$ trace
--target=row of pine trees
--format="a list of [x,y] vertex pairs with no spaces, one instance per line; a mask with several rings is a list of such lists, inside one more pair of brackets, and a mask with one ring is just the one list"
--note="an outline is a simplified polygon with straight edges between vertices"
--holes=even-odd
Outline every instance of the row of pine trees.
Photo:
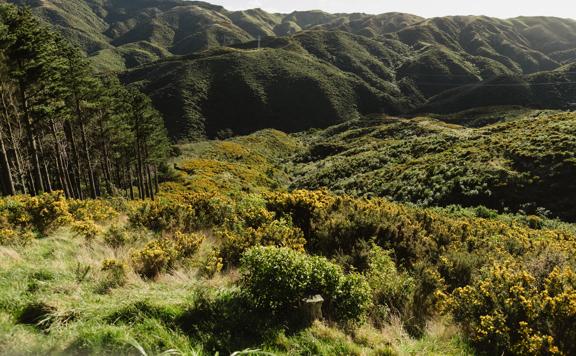
[[0,116],[0,173],[1,193],[5,195],[24,194],[38,195],[43,192],[61,190],[70,198],[81,199],[123,194],[130,198],[153,198],[158,190],[158,171],[168,152],[169,144],[162,119],[147,97],[136,89],[124,87],[114,75],[96,74],[80,51],[43,25],[28,9],[7,5],[0,5],[0,81],[1,89]]

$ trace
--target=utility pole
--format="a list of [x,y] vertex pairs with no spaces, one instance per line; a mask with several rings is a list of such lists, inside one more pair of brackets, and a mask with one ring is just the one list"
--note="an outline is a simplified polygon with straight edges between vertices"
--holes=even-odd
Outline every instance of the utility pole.
[[262,49],[261,48],[261,35],[258,35],[258,50]]

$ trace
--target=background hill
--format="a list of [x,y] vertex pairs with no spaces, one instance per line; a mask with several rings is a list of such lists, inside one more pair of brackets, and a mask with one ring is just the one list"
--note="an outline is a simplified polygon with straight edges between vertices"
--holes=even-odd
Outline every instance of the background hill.
[[547,17],[523,17],[505,20],[480,16],[456,16],[427,19],[403,13],[372,14],[330,14],[319,11],[307,11],[288,14],[272,14],[259,9],[233,12],[204,2],[176,0],[37,0],[29,2],[37,14],[83,48],[99,70],[128,71],[121,76],[126,83],[137,83],[152,97],[158,109],[163,113],[172,137],[176,140],[213,135],[221,131],[245,133],[268,127],[291,131],[331,125],[368,113],[407,114],[427,112],[448,113],[482,106],[503,105],[523,105],[528,107],[565,109],[574,106],[576,46],[576,20]]

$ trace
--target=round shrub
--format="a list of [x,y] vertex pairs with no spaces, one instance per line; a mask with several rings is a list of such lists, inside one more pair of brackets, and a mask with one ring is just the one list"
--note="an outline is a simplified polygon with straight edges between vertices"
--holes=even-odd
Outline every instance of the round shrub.
[[281,319],[289,318],[300,306],[303,299],[313,295],[321,295],[325,300],[324,311],[328,317],[337,321],[358,321],[362,319],[370,305],[371,297],[371,290],[365,279],[359,275],[346,275],[339,266],[322,257],[314,257],[287,248],[267,247],[256,247],[247,251],[243,256],[241,261],[242,281],[242,288],[257,308],[269,312]]
[[126,228],[117,225],[113,225],[104,233],[104,240],[106,244],[113,248],[119,248],[124,246],[128,244],[132,239]]
[[173,245],[164,240],[154,240],[145,245],[142,249],[135,251],[132,255],[132,262],[137,273],[144,277],[152,279],[157,277],[159,274],[168,270],[173,266],[177,253]]

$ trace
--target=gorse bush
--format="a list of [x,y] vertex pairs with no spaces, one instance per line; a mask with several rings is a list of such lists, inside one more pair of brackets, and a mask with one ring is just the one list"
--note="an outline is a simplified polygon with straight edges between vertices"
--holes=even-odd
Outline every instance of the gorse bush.
[[43,194],[35,197],[25,196],[18,196],[8,197],[0,199],[0,222],[3,228],[15,227],[16,228],[34,230],[42,234],[46,234],[61,226],[65,225],[72,222],[73,218],[69,211],[68,201],[66,200],[61,192]]
[[197,252],[199,247],[205,238],[203,235],[195,233],[188,234],[180,232],[176,232],[170,239],[174,247],[177,252],[178,257],[183,258],[188,258],[192,256]]
[[99,199],[97,200],[74,200],[68,199],[69,207],[69,211],[75,220],[90,220],[98,222],[102,222],[114,219],[114,218],[118,217],[120,209],[118,209],[119,204],[113,204],[113,202]]
[[101,232],[101,228],[96,224],[92,221],[88,220],[84,220],[80,221],[76,221],[72,223],[71,228],[74,233],[90,241],[94,240]]
[[169,201],[165,200],[142,202],[132,210],[129,217],[131,222],[134,226],[141,226],[157,232],[164,231],[173,231],[192,232],[199,229],[221,224],[223,223],[226,216],[228,203],[226,198],[212,194],[195,193],[193,194],[185,194],[177,201]]
[[133,238],[127,229],[114,224],[104,233],[104,240],[106,244],[113,248],[119,248],[124,246],[131,242]]
[[2,228],[0,231],[0,246],[23,246],[27,245],[32,241],[33,241],[35,237],[34,233],[30,232],[31,231],[14,230],[7,228]]
[[136,272],[137,272],[142,276],[151,279],[157,277],[160,273],[168,271],[174,265],[177,253],[172,243],[165,239],[161,239],[159,240],[154,240],[148,243],[142,248],[132,253],[131,258]]
[[298,310],[304,298],[321,294],[325,301],[324,310],[328,317],[340,321],[357,321],[362,319],[365,315],[371,302],[371,290],[367,282],[362,276],[353,274],[349,275],[344,274],[342,268],[321,257],[314,257],[287,248],[265,247],[256,247],[247,251],[242,258],[241,264],[242,278],[241,286],[243,290],[258,309],[264,310],[281,319],[285,319]]
[[168,271],[174,267],[176,263],[190,257],[196,253],[204,239],[203,235],[177,232],[173,235],[150,241],[142,248],[133,252],[131,258],[136,271],[142,276],[151,279],[155,278],[160,274]]
[[100,290],[105,292],[113,288],[117,288],[123,286],[127,283],[128,275],[128,266],[124,262],[114,259],[107,259],[102,262],[101,273],[102,271],[103,277],[99,285]]
[[539,354],[562,354],[571,355],[575,353],[576,326],[576,273],[569,267],[553,269],[550,273],[540,280],[514,262],[495,265],[484,271],[484,277],[471,285],[456,289],[453,294],[452,309],[455,319],[462,324],[467,334],[478,350],[491,354],[511,353],[516,355]]
[[65,199],[63,192],[52,192],[33,197],[23,195],[0,198],[0,228],[17,232],[17,235],[29,239],[31,230],[41,235],[46,235],[61,227],[70,225],[77,234],[90,238],[95,237],[100,230],[94,223],[116,218],[119,214],[107,201],[97,200],[84,201]]
[[272,221],[256,228],[250,227],[236,228],[234,232],[226,229],[218,233],[221,243],[221,252],[222,256],[227,263],[234,265],[238,263],[242,254],[251,247],[258,246],[266,246],[287,247],[299,251],[304,251],[304,247],[306,243],[303,233],[299,228],[295,227],[287,220],[281,219]]

